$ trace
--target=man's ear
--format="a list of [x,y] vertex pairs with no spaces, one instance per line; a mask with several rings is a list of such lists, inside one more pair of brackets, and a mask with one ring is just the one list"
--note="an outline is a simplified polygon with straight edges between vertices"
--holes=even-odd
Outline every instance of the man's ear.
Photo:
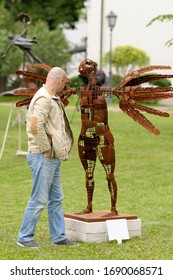
[[59,79],[60,85],[62,83],[64,79],[62,78]]

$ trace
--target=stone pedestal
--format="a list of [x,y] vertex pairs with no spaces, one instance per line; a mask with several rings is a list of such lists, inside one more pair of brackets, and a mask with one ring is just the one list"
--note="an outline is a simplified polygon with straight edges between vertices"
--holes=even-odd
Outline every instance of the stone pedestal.
[[107,216],[107,214],[111,212],[110,211],[106,211],[102,210],[104,211],[96,211],[92,213],[87,214],[69,213],[65,213],[65,222],[66,234],[68,238],[74,241],[94,242],[98,243],[102,242],[107,241],[109,240],[108,235],[106,220],[122,219],[126,219],[127,221],[127,225],[129,234],[129,238],[136,237],[141,237],[141,219],[138,219],[136,216],[127,214],[119,213],[118,215],[114,216]]

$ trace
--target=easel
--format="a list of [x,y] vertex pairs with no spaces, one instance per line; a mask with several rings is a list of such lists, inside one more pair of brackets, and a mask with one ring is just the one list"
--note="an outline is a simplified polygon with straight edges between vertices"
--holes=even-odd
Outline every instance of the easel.
[[0,153],[0,160],[1,160],[5,146],[6,141],[8,133],[10,123],[12,114],[13,107],[14,105],[14,100],[11,105],[10,111],[9,114],[7,123],[5,132],[3,141]]
[[22,119],[22,109],[23,108],[19,107],[18,116],[18,149],[16,153],[16,156],[20,156],[24,155],[24,157],[27,153],[26,151],[22,151],[21,146],[21,139],[22,139],[21,135]]
[[[19,108],[18,117],[17,116],[18,120],[18,149],[16,153],[17,156],[26,155],[27,153],[26,151],[22,151],[21,146],[21,134],[22,118],[22,110],[23,109]],[[12,115],[12,113],[14,105],[14,99],[11,104],[11,105],[8,118],[6,128],[4,135],[2,146],[0,152],[0,160],[1,160],[4,150],[8,134],[10,124]]]

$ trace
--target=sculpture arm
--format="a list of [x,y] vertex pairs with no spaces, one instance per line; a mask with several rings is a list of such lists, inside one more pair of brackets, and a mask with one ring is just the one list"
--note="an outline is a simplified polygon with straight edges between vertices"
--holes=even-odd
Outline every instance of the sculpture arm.
[[61,98],[61,102],[65,105],[63,106],[67,106],[69,103],[68,99],[72,94],[76,94],[76,88],[74,88],[66,87],[65,90],[64,89],[60,97]]
[[20,35],[21,37],[25,37],[27,32],[27,29],[25,28]]

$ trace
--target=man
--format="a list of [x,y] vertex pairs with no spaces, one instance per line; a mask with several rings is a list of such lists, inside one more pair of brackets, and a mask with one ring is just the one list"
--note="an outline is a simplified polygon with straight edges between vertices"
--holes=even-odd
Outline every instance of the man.
[[39,218],[44,208],[48,207],[48,216],[50,233],[51,239],[53,244],[62,245],[75,245],[66,237],[65,233],[64,216],[62,203],[63,195],[60,179],[60,172],[61,160],[67,160],[73,144],[73,135],[61,102],[60,97],[63,90],[70,80],[68,79],[65,71],[58,67],[53,67],[49,72],[46,79],[46,83],[38,90],[32,99],[28,109],[27,118],[28,149],[27,160],[32,172],[33,186],[31,196],[26,208],[23,220],[19,233],[17,244],[24,247],[37,248],[41,246],[34,240],[35,228]]

